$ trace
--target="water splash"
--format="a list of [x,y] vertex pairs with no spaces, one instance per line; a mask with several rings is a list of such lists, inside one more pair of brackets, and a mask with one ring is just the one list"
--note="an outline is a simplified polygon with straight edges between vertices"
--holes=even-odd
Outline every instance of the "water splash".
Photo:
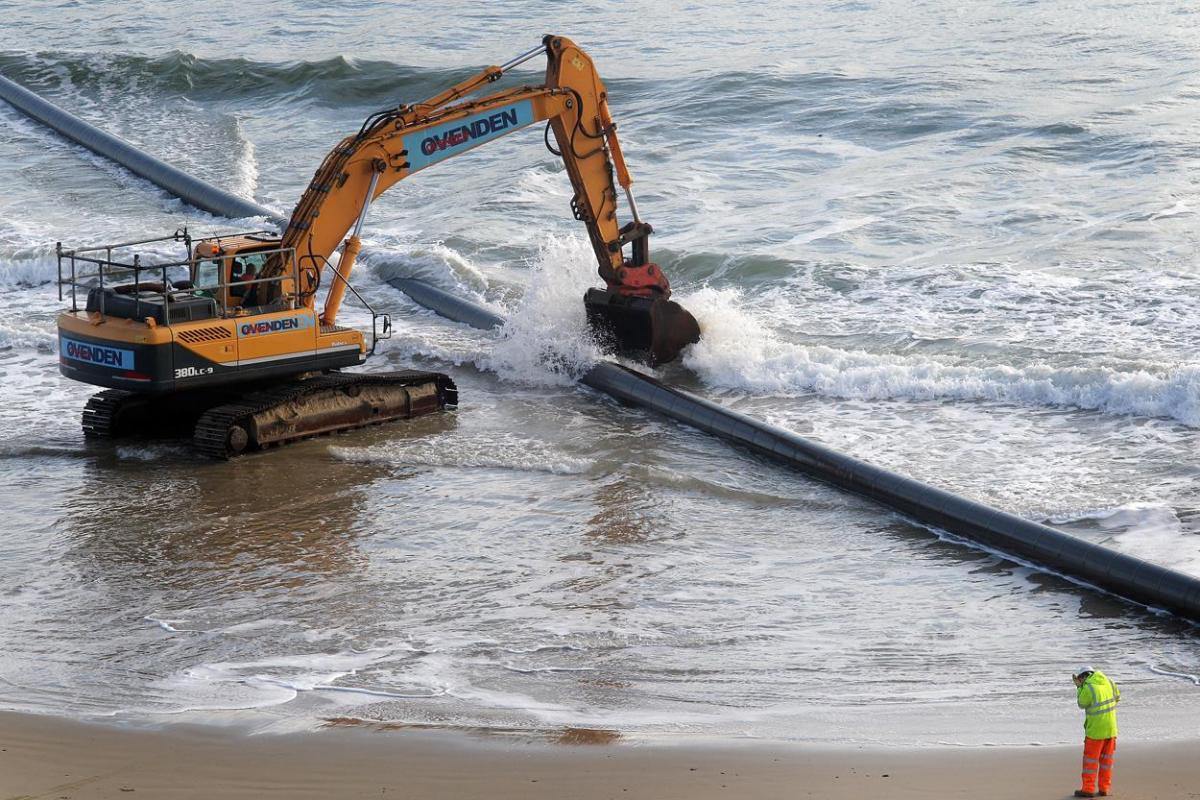
[[440,242],[416,245],[394,238],[375,236],[359,258],[362,263],[370,266],[380,280],[386,282],[393,278],[414,278],[451,291],[467,292],[478,298],[488,289],[489,281],[482,269],[468,256],[459,251]]
[[532,263],[528,288],[515,308],[511,310],[494,347],[479,362],[480,366],[494,372],[503,379],[534,385],[570,385],[593,366],[602,355],[588,328],[582,298],[588,286],[595,284],[593,253],[585,241],[576,236],[551,236],[542,242]]
[[1023,367],[950,365],[920,357],[838,349],[822,345],[804,346],[785,342],[744,308],[743,296],[736,290],[705,288],[682,301],[699,319],[705,336],[685,354],[685,364],[702,376],[711,386],[783,396],[809,393],[854,400],[985,401],[1020,405],[1076,408],[1120,415],[1134,415],[1175,420],[1189,426],[1200,427],[1200,366],[1183,366],[1161,369],[1120,370],[1107,367],[1057,367],[1039,363]]
[[259,173],[255,146],[252,140],[245,136],[241,119],[234,119],[234,125],[237,138],[241,145],[241,156],[237,159],[234,169],[234,182],[231,188],[232,192],[246,199],[254,201],[259,178]]

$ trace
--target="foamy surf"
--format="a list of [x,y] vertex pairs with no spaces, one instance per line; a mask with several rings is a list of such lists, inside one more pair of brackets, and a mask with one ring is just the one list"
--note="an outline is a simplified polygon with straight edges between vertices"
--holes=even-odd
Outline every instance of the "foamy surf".
[[582,302],[585,290],[595,282],[595,260],[591,249],[581,238],[573,236],[550,236],[543,241],[530,265],[528,286],[520,301],[511,309],[495,343],[487,354],[481,357],[478,364],[507,380],[536,385],[550,384],[569,385],[585,373],[602,355],[589,330]]
[[546,443],[532,440],[527,436],[504,432],[490,432],[482,434],[467,434],[455,432],[418,439],[400,439],[384,444],[360,448],[333,446],[329,448],[330,453],[341,460],[357,463],[383,463],[399,467],[420,466],[445,468],[510,470],[565,475],[586,474],[594,464],[590,460],[571,456]]
[[1173,569],[1189,574],[1200,576],[1200,553],[1192,542],[1197,538],[1171,506],[1151,502],[1127,503],[1116,507],[1077,512],[1054,517],[1051,521],[1055,524],[1072,523],[1089,523],[1111,534],[1111,541],[1105,543],[1128,553],[1153,562],[1170,565]]
[[821,345],[806,346],[783,341],[753,315],[742,308],[741,294],[737,290],[705,288],[681,300],[699,319],[704,336],[685,353],[684,362],[711,386],[757,394],[786,396],[811,393],[834,398],[861,400],[967,401],[1008,403],[1013,405],[1074,408],[1116,415],[1132,415],[1167,419],[1200,428],[1200,366],[1182,366],[1156,370],[1119,370],[1107,367],[1071,368],[1037,365],[1024,367],[947,365],[926,358],[837,349]]
[[350,676],[395,653],[391,650],[377,649],[363,652],[318,653],[286,655],[256,660],[201,663],[184,669],[164,681],[161,689],[169,694],[179,693],[192,699],[209,698],[199,703],[189,703],[186,710],[228,710],[265,707],[290,702],[299,694],[331,686],[340,679]]

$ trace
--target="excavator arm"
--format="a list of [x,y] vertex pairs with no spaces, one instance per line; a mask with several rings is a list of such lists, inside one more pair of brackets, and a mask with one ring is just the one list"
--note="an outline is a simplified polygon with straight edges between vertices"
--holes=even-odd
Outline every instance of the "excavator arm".
[[[639,218],[629,175],[608,107],[607,92],[589,57],[570,40],[548,35],[542,45],[501,66],[492,66],[421,103],[396,107],[369,116],[357,133],[344,139],[327,155],[294,210],[283,236],[282,248],[294,248],[306,286],[301,294],[309,308],[315,303],[316,283],[339,245],[343,253],[333,275],[320,321],[333,326],[361,244],[359,235],[372,201],[399,181],[419,171],[534,123],[547,122],[573,187],[572,212],[586,227],[606,289],[591,289],[584,298],[590,324],[616,349],[658,363],[672,361],[683,347],[699,339],[699,329],[693,317],[671,300],[668,278],[650,261],[647,239],[653,228]],[[511,68],[543,52],[548,58],[545,83],[473,97]],[[618,183],[622,188],[632,218],[622,226],[618,213]],[[269,264],[265,276],[283,265]]]

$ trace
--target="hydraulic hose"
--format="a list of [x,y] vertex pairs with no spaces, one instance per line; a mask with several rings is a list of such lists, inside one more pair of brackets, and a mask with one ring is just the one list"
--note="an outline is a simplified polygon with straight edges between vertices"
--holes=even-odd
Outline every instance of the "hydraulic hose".
[[[1032,566],[1057,573],[1073,581],[1095,587],[1152,609],[1163,609],[1200,624],[1200,579],[1112,550],[855,459],[804,438],[664,384],[654,378],[611,362],[600,362],[580,379],[583,384],[627,403],[641,406],[780,462],[820,480],[868,498],[924,524],[931,525]],[[200,209],[227,217],[263,216],[282,226],[287,222],[271,210],[224,191],[140,151],[128,143],[78,119],[0,75],[0,96],[23,112],[83,146],[118,163]],[[389,282],[417,302],[450,319],[482,329],[495,329],[504,323],[503,316],[419,280],[395,278]]]

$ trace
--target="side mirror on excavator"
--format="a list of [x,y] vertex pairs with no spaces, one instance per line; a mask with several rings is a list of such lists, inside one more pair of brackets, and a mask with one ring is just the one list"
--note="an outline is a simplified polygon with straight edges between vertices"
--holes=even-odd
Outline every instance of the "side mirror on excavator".
[[373,326],[374,339],[383,340],[391,338],[392,334],[392,322],[389,314],[377,314]]

